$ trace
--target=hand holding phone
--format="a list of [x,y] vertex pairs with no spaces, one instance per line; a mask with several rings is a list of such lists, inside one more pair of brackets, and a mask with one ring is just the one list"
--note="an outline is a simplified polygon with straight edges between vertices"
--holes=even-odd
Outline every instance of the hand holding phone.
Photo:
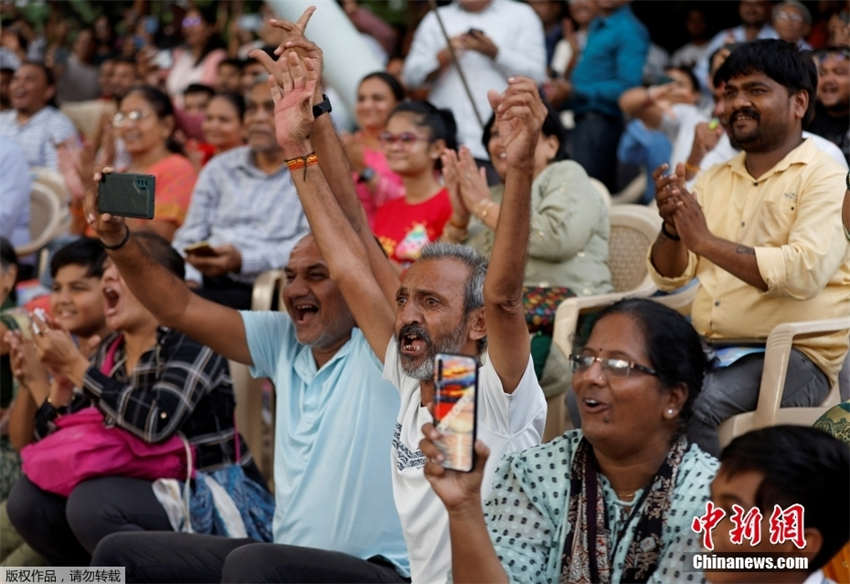
[[127,173],[108,173],[103,175],[98,185],[97,206],[98,213],[108,213],[117,216],[153,219],[155,210],[155,179],[153,175]]
[[475,453],[474,449],[477,427],[477,403],[478,373],[477,360],[470,356],[440,353],[435,356],[435,395],[433,412],[436,428],[443,436],[436,444],[444,457],[442,464],[443,468],[467,472],[471,471],[475,465]]
[[190,245],[184,248],[184,252],[189,255],[194,255],[198,257],[214,257],[218,254],[208,241],[202,241]]

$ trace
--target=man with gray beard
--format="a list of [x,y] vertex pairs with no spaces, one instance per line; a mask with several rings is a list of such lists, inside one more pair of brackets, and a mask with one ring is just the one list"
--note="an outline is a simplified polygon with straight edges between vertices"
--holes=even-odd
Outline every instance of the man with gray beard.
[[480,360],[477,409],[477,436],[493,450],[485,470],[484,495],[489,491],[489,480],[502,455],[540,442],[546,414],[545,400],[534,373],[522,299],[523,278],[529,232],[531,164],[545,112],[534,82],[526,78],[510,78],[505,94],[489,93],[500,135],[504,138],[508,167],[504,194],[489,271],[485,260],[470,248],[442,243],[426,246],[418,260],[399,278],[372,236],[352,183],[345,155],[328,116],[312,106],[324,102],[318,83],[321,71],[321,50],[302,37],[285,45],[303,52],[303,59],[293,50],[284,51],[276,62],[262,54],[257,55],[274,77],[275,121],[278,141],[287,159],[304,162],[292,167],[291,174],[315,238],[331,273],[374,353],[384,363],[384,377],[399,389],[401,402],[394,433],[391,456],[394,498],[408,547],[413,582],[444,582],[451,565],[447,512],[423,476],[425,458],[419,449],[423,424],[433,422],[427,406],[434,400],[434,356],[439,352],[474,355]]

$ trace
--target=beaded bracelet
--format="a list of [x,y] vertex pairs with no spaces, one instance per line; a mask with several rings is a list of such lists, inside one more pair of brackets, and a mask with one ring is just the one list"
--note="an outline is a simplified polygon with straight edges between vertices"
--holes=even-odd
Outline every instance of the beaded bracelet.
[[307,167],[318,164],[318,158],[314,151],[306,155],[289,159],[285,161],[290,171],[296,170],[300,168],[304,168],[303,180],[306,180],[307,176]]

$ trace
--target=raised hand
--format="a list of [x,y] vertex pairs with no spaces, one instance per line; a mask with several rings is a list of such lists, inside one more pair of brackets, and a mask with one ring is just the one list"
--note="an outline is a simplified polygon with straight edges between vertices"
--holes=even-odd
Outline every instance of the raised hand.
[[112,215],[108,213],[98,213],[97,208],[97,186],[103,175],[112,172],[112,168],[106,167],[99,173],[95,173],[92,179],[84,182],[85,195],[84,202],[84,212],[87,222],[94,230],[103,243],[110,246],[114,246],[120,244],[128,233],[129,228],[122,217]]
[[659,214],[664,222],[666,231],[676,236],[674,216],[677,206],[677,201],[682,194],[687,192],[684,185],[685,177],[685,168],[683,164],[677,165],[676,172],[669,174],[665,174],[669,168],[668,164],[663,164],[656,168],[652,175],[656,189],[656,198]]
[[77,371],[76,379],[81,380],[89,365],[88,361],[77,347],[69,333],[50,320],[45,320],[33,313],[31,323],[33,335],[32,336],[39,359],[54,375],[75,378],[71,375]]
[[260,60],[270,75],[269,83],[275,107],[275,126],[277,141],[288,157],[296,157],[308,154],[312,149],[309,140],[313,122],[312,105],[314,92],[319,80],[319,73],[316,61],[310,58],[302,58],[293,50],[288,50],[275,61],[261,51],[252,51],[251,55]]
[[304,38],[306,27],[317,7],[309,5],[295,23],[282,19],[272,19],[268,22],[271,26],[279,30],[281,37],[280,45],[275,50],[275,54],[279,56],[283,54],[287,42],[298,40]]
[[458,159],[458,175],[460,190],[464,204],[467,209],[474,210],[475,206],[483,200],[491,200],[491,195],[487,182],[485,168],[478,168],[469,149],[465,146],[460,148]]
[[442,172],[444,183],[448,191],[452,207],[452,215],[451,222],[455,227],[466,226],[469,220],[470,213],[463,201],[462,197],[459,177],[457,153],[451,149],[445,149],[441,154]]
[[20,331],[9,331],[4,335],[4,339],[10,348],[10,362],[13,375],[17,378],[21,385],[31,393],[36,402],[40,405],[47,396],[50,382],[47,371],[40,362],[34,342],[23,337]]
[[513,77],[508,80],[508,87],[502,95],[492,90],[488,92],[488,98],[495,113],[495,123],[501,138],[506,146],[507,162],[512,167],[527,170],[533,168],[534,153],[542,125],[546,115],[546,109],[541,100],[534,81],[525,77]]
[[420,449],[427,459],[424,469],[424,475],[449,512],[462,509],[466,506],[479,506],[481,502],[481,487],[485,464],[489,454],[489,449],[480,439],[475,442],[476,461],[473,470],[469,472],[463,472],[451,470],[444,468],[441,463],[445,458],[435,443],[442,438],[440,433],[432,424],[428,423],[421,428],[424,436],[419,445]]

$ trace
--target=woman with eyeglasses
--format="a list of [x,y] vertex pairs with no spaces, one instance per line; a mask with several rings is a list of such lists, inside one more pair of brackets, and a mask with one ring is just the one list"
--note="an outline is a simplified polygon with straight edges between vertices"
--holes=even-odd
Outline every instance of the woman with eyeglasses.
[[451,111],[437,108],[426,101],[401,102],[391,113],[380,139],[390,170],[401,177],[404,188],[404,197],[391,200],[378,209],[374,217],[373,230],[389,258],[405,267],[417,259],[426,244],[439,238],[452,212],[452,206],[447,189],[441,184],[440,175],[441,165],[440,156],[445,148],[456,148],[456,122]]
[[182,148],[173,138],[175,123],[173,104],[167,95],[152,86],[136,86],[121,100],[118,111],[112,120],[117,134],[123,141],[130,158],[130,164],[120,172],[150,174],[155,176],[155,213],[153,221],[127,218],[127,224],[132,231],[145,230],[154,232],[171,241],[175,232],[185,219],[197,175],[195,168],[183,154]]
[[688,441],[684,430],[707,365],[699,336],[682,314],[647,299],[629,299],[614,304],[600,313],[585,344],[571,358],[575,369],[573,384],[579,402],[582,426],[542,445],[505,456],[497,468],[488,500],[482,504],[480,490],[488,449],[480,440],[476,444],[477,463],[470,474],[446,470],[440,465],[441,455],[435,443],[441,436],[431,424],[425,424],[420,448],[427,459],[424,472],[449,513],[452,550],[452,571],[454,582],[667,582],[702,581],[702,575],[691,570],[691,553],[700,550],[700,536],[690,529],[695,517],[703,515],[718,461]]
[[198,83],[214,87],[217,77],[217,68],[219,63],[227,57],[223,42],[220,38],[215,29],[217,3],[213,2],[205,9],[193,8],[187,12],[181,23],[185,45],[173,51],[173,64],[166,77],[166,89],[169,95],[179,98],[190,84]]
[[404,89],[397,79],[386,72],[378,71],[365,76],[358,87],[355,115],[359,130],[355,133],[341,136],[353,172],[357,193],[366,213],[368,221],[372,224],[376,210],[389,200],[400,198],[405,194],[401,178],[389,168],[385,154],[381,147],[380,136],[384,130],[389,116],[394,109],[405,97]]

